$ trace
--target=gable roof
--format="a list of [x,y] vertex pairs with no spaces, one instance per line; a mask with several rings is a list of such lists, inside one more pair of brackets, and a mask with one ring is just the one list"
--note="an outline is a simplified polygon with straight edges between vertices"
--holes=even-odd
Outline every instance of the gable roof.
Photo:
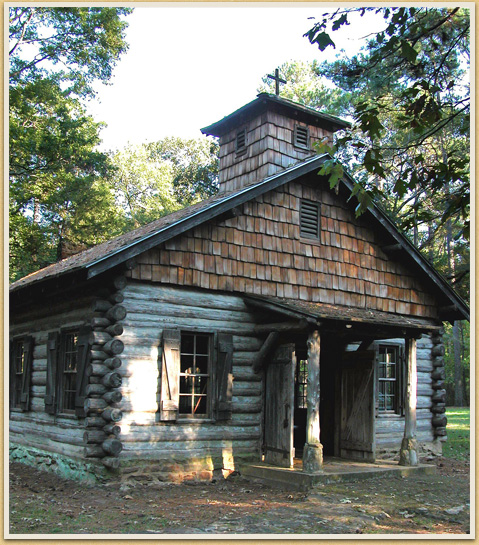
[[[87,278],[92,278],[156,246],[208,221],[226,214],[236,207],[261,195],[306,175],[317,172],[325,161],[332,158],[327,154],[309,158],[262,180],[234,191],[217,195],[209,199],[170,214],[139,228],[37,271],[17,281],[10,286],[10,292],[13,293],[25,287],[53,278],[74,272],[85,271]],[[397,228],[391,220],[379,206],[373,203],[367,211],[382,230],[387,232],[399,251],[431,282],[434,291],[441,293],[450,307],[443,319],[469,319],[469,307],[448,283]],[[355,182],[346,173],[341,182],[350,195]]]

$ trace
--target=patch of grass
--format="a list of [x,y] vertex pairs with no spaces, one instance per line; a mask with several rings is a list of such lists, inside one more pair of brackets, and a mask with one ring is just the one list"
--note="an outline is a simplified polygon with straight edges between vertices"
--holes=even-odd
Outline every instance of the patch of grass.
[[464,408],[452,407],[446,409],[447,423],[447,440],[443,445],[443,456],[459,460],[468,460],[470,456],[470,408]]

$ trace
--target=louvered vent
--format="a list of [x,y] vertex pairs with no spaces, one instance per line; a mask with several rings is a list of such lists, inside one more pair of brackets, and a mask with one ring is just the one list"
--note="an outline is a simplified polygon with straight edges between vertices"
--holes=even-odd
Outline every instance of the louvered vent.
[[320,204],[312,201],[302,200],[300,207],[300,233],[301,237],[309,238],[319,240],[320,238]]
[[296,125],[294,131],[294,146],[305,149],[309,149],[309,129],[308,127]]
[[236,152],[242,152],[246,150],[246,129],[245,129],[238,131],[236,137]]

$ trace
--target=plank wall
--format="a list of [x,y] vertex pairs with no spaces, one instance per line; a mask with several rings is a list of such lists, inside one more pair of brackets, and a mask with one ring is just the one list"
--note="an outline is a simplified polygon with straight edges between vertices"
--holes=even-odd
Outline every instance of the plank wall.
[[[139,266],[130,273],[133,279],[230,292],[247,293],[381,311],[419,317],[437,318],[437,311],[434,299],[409,269],[400,262],[390,259],[380,248],[380,242],[376,231],[366,224],[364,217],[357,219],[341,200],[329,189],[314,188],[299,182],[292,182],[242,205],[242,215],[222,222],[215,220],[194,229],[138,256]],[[300,198],[321,202],[321,240],[317,242],[301,238],[299,228]]]
[[71,302],[56,305],[52,303],[48,308],[38,309],[32,309],[30,318],[16,321],[15,325],[10,327],[10,338],[23,335],[31,335],[34,340],[34,344],[30,393],[30,409],[27,413],[15,408],[10,410],[10,433],[9,438],[11,442],[77,458],[84,456],[83,434],[85,430],[83,418],[79,418],[74,415],[52,415],[45,412],[44,400],[46,389],[47,359],[47,344],[49,331],[58,331],[62,328],[79,328],[84,325],[90,323],[92,313],[90,304],[92,300],[87,299],[73,310]]
[[[220,138],[219,171],[220,191],[236,190],[248,184],[260,181],[262,179],[315,154],[312,147],[309,151],[293,146],[294,128],[297,123],[292,119],[270,111],[227,133]],[[332,143],[332,133],[317,127],[309,125],[311,145],[327,136]],[[246,138],[247,146],[245,152],[238,154],[235,148],[237,131],[246,128]],[[303,122],[301,126],[307,126]]]
[[[117,370],[123,377],[122,387],[123,401],[117,405],[123,411],[121,440],[123,444],[123,450],[120,456],[124,458],[167,458],[173,456],[217,455],[259,451],[261,439],[262,387],[261,376],[252,372],[252,359],[262,344],[262,340],[252,335],[253,326],[258,317],[251,314],[241,298],[231,295],[207,294],[192,290],[130,282],[123,292],[125,297],[123,304],[129,312],[123,323],[124,329],[121,339],[126,347],[121,356],[123,365]],[[231,421],[221,422],[208,421],[159,422],[157,417],[158,403],[159,351],[161,335],[164,328],[195,329],[210,333],[233,333],[234,350],[233,363],[233,413]]]

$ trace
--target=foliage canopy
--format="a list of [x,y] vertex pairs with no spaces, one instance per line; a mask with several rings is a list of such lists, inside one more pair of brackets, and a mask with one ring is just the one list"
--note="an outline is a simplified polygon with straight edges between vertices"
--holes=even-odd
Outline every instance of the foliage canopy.
[[[441,192],[447,196],[441,210],[441,223],[459,215],[462,221],[461,235],[469,237],[469,120],[470,104],[469,83],[466,76],[469,65],[469,11],[462,8],[341,8],[331,13],[325,13],[321,21],[316,23],[305,36],[322,50],[334,46],[333,33],[348,25],[352,14],[363,16],[369,13],[382,14],[385,28],[375,33],[362,52],[350,59],[343,59],[329,65],[324,62],[321,67],[322,74],[329,78],[340,88],[354,95],[352,116],[354,120],[353,128],[337,140],[335,149],[330,149],[338,159],[347,147],[349,154],[353,153],[353,168],[362,172],[357,192],[359,213],[370,203],[370,198],[381,191],[377,180],[395,177],[396,183],[387,189],[401,198],[409,194],[425,192]],[[331,161],[324,170],[323,174],[335,173],[336,161]]]

